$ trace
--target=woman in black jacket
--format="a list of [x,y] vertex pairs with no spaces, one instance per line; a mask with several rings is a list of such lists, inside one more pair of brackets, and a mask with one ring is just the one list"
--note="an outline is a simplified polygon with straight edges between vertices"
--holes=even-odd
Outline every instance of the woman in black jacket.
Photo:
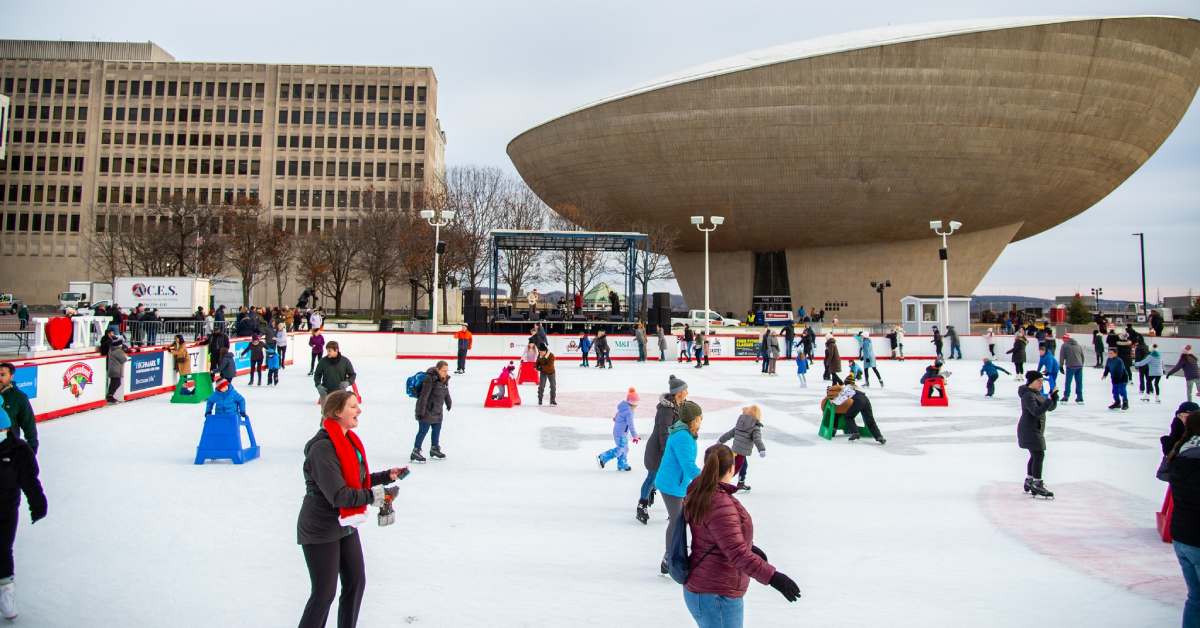
[[9,415],[0,407],[0,503],[6,505],[0,511],[0,536],[4,545],[0,550],[0,614],[10,621],[18,616],[15,597],[13,545],[19,519],[20,494],[24,493],[31,515],[31,519],[34,524],[47,515],[47,500],[38,477],[39,471],[34,452],[28,443],[15,434],[10,434],[11,423]]
[[418,422],[419,426],[410,458],[411,462],[427,462],[421,451],[426,434],[432,431],[430,456],[441,460],[446,457],[440,448],[440,434],[443,417],[443,406],[448,412],[451,408],[452,402],[448,386],[449,376],[447,361],[439,361],[425,372],[415,409],[415,418]]
[[1186,427],[1185,422],[1188,415],[1192,412],[1200,411],[1200,405],[1193,402],[1184,402],[1181,403],[1171,421],[1169,429],[1169,433],[1160,437],[1160,441],[1162,452],[1164,456],[1169,456],[1179,442],[1183,439],[1186,432]]
[[1185,421],[1186,431],[1169,455],[1169,479],[1173,504],[1173,512],[1170,528],[1174,549],[1188,589],[1188,594],[1184,607],[1182,625],[1188,627],[1200,625],[1200,412],[1190,412]]
[[1059,395],[1059,391],[1055,388],[1047,398],[1042,392],[1044,383],[1043,376],[1039,371],[1029,371],[1025,373],[1026,385],[1019,387],[1018,392],[1022,411],[1017,428],[1018,446],[1029,451],[1029,460],[1027,464],[1027,475],[1024,485],[1024,491],[1034,497],[1054,498],[1054,494],[1045,488],[1042,479],[1042,470],[1046,448],[1045,433],[1046,412],[1056,410]]
[[[366,506],[385,507],[396,496],[399,488],[382,486],[408,475],[407,468],[395,468],[370,474],[364,446],[352,429],[357,427],[360,410],[356,396],[350,391],[339,390],[328,394],[322,408],[324,418],[322,427],[306,444],[303,468],[306,490],[298,518],[298,542],[301,546],[311,579],[312,589],[299,624],[300,628],[324,627],[340,576],[342,590],[339,602],[337,627],[350,628],[356,625],[365,585],[365,573],[362,549],[356,527],[366,520]],[[391,522],[381,518],[380,526]]]

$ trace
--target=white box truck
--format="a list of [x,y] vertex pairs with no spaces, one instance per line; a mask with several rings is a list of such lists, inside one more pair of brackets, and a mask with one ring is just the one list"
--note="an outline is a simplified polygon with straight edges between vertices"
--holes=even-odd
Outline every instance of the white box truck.
[[113,285],[105,282],[77,281],[69,281],[68,290],[59,294],[59,310],[64,311],[68,309],[79,309],[101,301],[111,301],[113,294]]
[[115,280],[113,302],[127,311],[131,311],[139,304],[148,309],[156,309],[159,317],[163,319],[193,319],[198,307],[208,308],[210,300],[210,279],[191,277],[120,277]]
[[[242,291],[243,283],[241,279],[213,278],[211,282],[211,309],[214,311],[223,304],[229,313],[237,312],[243,304],[243,298]],[[210,308],[206,305],[206,311]]]

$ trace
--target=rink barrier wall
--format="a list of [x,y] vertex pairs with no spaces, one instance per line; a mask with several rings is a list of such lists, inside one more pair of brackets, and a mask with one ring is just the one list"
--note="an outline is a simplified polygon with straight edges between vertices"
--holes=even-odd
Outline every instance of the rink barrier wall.
[[[47,357],[13,361],[15,368],[14,383],[29,396],[36,420],[40,422],[106,406],[105,395],[109,381],[107,374],[107,358],[94,351],[88,352],[74,351]],[[173,358],[167,350],[169,345],[154,345],[130,354],[125,364],[122,383],[123,401],[127,402],[174,391],[177,380]],[[206,372],[208,368],[207,344],[188,343],[193,372]],[[236,355],[249,344],[249,338],[232,338],[231,343],[238,375],[249,374],[249,356]],[[304,334],[290,334],[289,348],[295,346],[296,338]],[[290,350],[285,364],[295,364]]]

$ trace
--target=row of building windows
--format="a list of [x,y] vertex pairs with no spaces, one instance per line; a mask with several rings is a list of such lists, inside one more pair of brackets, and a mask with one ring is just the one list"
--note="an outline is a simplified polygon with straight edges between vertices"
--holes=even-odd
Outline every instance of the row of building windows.
[[275,172],[276,176],[293,176],[334,178],[334,177],[403,179],[416,178],[420,179],[424,177],[424,165],[421,161],[416,163],[339,161],[315,161],[277,160]]
[[62,185],[0,184],[0,198],[6,198],[8,203],[47,203],[78,204],[82,202],[82,185]]
[[76,233],[80,231],[80,214],[43,213],[5,212],[2,224],[4,233],[49,232]]
[[6,77],[3,82],[5,95],[12,95],[39,94],[46,95],[88,95],[90,90],[90,81],[86,79],[54,79],[24,78]]
[[9,144],[71,144],[84,145],[86,141],[86,133],[82,131],[52,131],[42,130],[38,131],[30,130],[13,130],[11,136]]
[[101,145],[175,146],[256,147],[262,147],[262,135],[245,133],[228,135],[203,133],[178,134],[166,133],[132,133],[111,132],[106,130],[101,132]]
[[356,84],[352,85],[300,83],[280,83],[279,100],[300,100],[298,99],[368,102],[410,102],[427,102],[427,87],[410,85],[370,85]]
[[7,171],[18,173],[62,173],[67,174],[84,172],[84,156],[32,155],[23,155],[9,154],[7,160],[0,160],[0,172]]
[[162,97],[189,96],[207,98],[227,98],[248,100],[252,98],[260,99],[265,97],[265,84],[261,82],[252,83],[243,81],[231,82],[220,81],[154,80],[126,80],[108,79],[105,83],[105,96]]
[[103,112],[103,121],[132,122],[196,122],[230,124],[262,124],[264,115],[262,109],[243,109],[219,107],[213,108],[170,108],[154,107],[132,108],[105,106]]
[[350,111],[300,110],[280,109],[278,113],[278,123],[282,125],[294,124],[338,126],[371,127],[387,127],[391,127],[424,128],[426,124],[426,114],[410,112],[378,112]]
[[253,201],[257,201],[259,197],[259,188],[198,188],[194,187],[178,188],[150,186],[97,186],[97,203],[150,206],[158,205],[159,199],[169,199],[173,197],[184,198],[203,204],[215,203],[233,204],[235,199],[248,198]]
[[260,160],[208,159],[184,159],[132,157],[100,157],[99,162],[99,172],[105,174],[137,174],[214,175],[243,175],[256,176],[260,174]]
[[86,121],[88,112],[88,106],[51,106],[47,105],[37,106],[13,105],[12,110],[12,118],[18,120],[53,120]]
[[361,191],[355,190],[341,190],[275,189],[274,207],[279,208],[310,208],[333,208],[342,209],[384,207],[394,209],[400,208],[411,209],[412,194],[407,191],[378,191],[370,189]]
[[[410,151],[414,150],[414,138],[410,137],[400,138],[396,137],[370,136],[337,137],[333,136],[288,136],[278,135],[277,140],[277,148],[330,149],[336,149]],[[416,152],[423,152],[425,148],[425,138],[415,138]]]

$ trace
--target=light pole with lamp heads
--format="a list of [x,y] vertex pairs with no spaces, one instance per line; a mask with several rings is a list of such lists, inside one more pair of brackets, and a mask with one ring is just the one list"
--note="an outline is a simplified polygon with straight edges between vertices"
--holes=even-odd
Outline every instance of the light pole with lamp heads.
[[705,325],[704,332],[707,339],[710,332],[710,320],[711,322],[709,300],[710,296],[709,263],[709,234],[724,222],[724,217],[720,216],[711,216],[709,220],[712,226],[707,228],[703,226],[705,220],[703,216],[691,216],[690,221],[700,231],[704,233],[705,241],[705,296],[704,307]]
[[947,238],[962,227],[962,223],[954,220],[949,220],[949,229],[945,231],[942,230],[944,223],[940,220],[933,220],[928,223],[934,233],[942,238],[942,246],[938,253],[943,264],[943,308],[942,333],[945,333],[946,328],[949,324],[950,319],[948,293],[948,243]]
[[456,212],[449,210],[436,211],[431,209],[426,209],[419,212],[420,217],[426,220],[435,230],[435,238],[433,280],[431,306],[431,331],[437,334],[438,326],[437,316],[439,293],[438,283],[439,279],[440,244],[440,228],[447,225],[455,216]]

